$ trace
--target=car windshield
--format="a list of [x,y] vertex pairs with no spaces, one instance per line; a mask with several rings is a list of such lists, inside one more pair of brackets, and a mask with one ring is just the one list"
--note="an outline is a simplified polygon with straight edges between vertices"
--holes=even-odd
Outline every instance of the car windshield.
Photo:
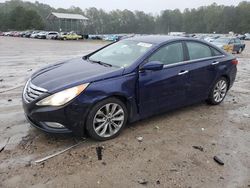
[[135,41],[125,40],[113,44],[97,52],[91,56],[89,58],[90,61],[97,62],[101,62],[112,65],[113,66],[121,67],[125,67],[129,66],[134,62],[152,47],[153,45],[149,43]]
[[228,38],[219,38],[213,41],[216,43],[229,43],[230,39]]

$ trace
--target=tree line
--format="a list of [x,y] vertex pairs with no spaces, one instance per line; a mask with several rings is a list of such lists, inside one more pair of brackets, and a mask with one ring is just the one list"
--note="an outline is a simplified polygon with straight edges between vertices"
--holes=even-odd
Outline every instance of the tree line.
[[45,29],[48,24],[46,18],[51,12],[74,13],[81,14],[89,18],[89,20],[85,27],[85,33],[94,34],[126,33],[153,34],[166,34],[170,32],[182,31],[188,33],[210,33],[214,32],[219,33],[227,33],[231,31],[238,33],[245,33],[250,32],[250,2],[243,1],[236,6],[230,6],[218,5],[214,3],[208,6],[204,6],[194,9],[186,9],[182,12],[178,9],[173,10],[165,9],[155,16],[150,13],[146,13],[142,11],[119,10],[115,10],[108,12],[93,7],[82,10],[81,8],[73,6],[67,9],[60,8],[56,9],[46,4],[39,3],[37,0],[35,3],[28,2],[24,2],[20,0],[11,0],[4,3],[0,3],[0,31],[15,30],[38,29]]

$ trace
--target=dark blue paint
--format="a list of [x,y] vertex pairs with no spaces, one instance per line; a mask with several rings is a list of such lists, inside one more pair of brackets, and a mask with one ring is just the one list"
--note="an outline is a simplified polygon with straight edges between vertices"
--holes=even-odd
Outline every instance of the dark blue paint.
[[[129,121],[131,122],[159,113],[207,99],[210,90],[217,79],[222,76],[227,77],[231,87],[235,79],[236,73],[236,66],[231,63],[234,57],[220,50],[219,48],[212,46],[224,55],[220,57],[214,57],[203,60],[195,61],[163,67],[157,62],[152,62],[145,64],[148,57],[162,46],[174,41],[193,41],[202,42],[197,40],[179,37],[172,37],[151,36],[147,37],[138,37],[125,40],[134,40],[142,42],[149,42],[154,44],[151,50],[145,54],[130,66],[125,68],[107,67],[78,58],[44,68],[32,75],[32,83],[37,86],[49,90],[47,94],[28,104],[23,100],[24,110],[28,120],[35,126],[47,132],[73,132],[79,135],[83,135],[86,117],[94,104],[106,98],[115,96],[122,100],[127,106],[129,113]],[[90,83],[87,89],[77,97],[67,104],[60,107],[39,107],[34,104],[45,97],[62,90],[84,83]],[[58,122],[64,125],[67,129],[60,131],[55,130],[46,126],[43,122]],[[187,74],[179,75],[182,71],[189,71]],[[221,62],[217,65],[210,65],[217,61]],[[188,57],[186,50],[185,57]],[[143,71],[140,67],[144,67]],[[210,44],[203,42],[210,46]]]

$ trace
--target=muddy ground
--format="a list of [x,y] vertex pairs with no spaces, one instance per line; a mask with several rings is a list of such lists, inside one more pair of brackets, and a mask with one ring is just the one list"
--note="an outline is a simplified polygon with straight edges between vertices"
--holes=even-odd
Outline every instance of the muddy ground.
[[[250,42],[246,42],[247,46],[243,54],[237,55],[239,60],[237,80],[222,104],[218,106],[209,106],[205,103],[195,105],[157,116],[129,125],[118,138],[104,142],[98,142],[88,139],[83,143],[68,151],[43,163],[35,164],[35,160],[64,149],[82,140],[68,135],[50,135],[39,131],[29,125],[25,119],[21,104],[21,94],[25,79],[34,71],[43,66],[85,54],[104,45],[104,42],[78,41],[58,41],[0,37],[0,144],[2,145],[8,140],[6,147],[0,153],[0,187],[116,187],[208,187],[250,187]],[[104,146],[103,161],[97,161],[96,146]],[[222,159],[226,165],[221,166],[214,162],[213,158],[215,155]],[[204,148],[203,152],[192,147],[199,146]],[[143,136],[143,141],[138,143],[137,136]]]

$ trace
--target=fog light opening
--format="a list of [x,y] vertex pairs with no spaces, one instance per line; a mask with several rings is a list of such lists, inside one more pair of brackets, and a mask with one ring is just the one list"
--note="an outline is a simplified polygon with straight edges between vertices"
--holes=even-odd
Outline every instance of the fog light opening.
[[61,129],[65,128],[62,124],[55,122],[44,122],[48,127],[53,128]]

